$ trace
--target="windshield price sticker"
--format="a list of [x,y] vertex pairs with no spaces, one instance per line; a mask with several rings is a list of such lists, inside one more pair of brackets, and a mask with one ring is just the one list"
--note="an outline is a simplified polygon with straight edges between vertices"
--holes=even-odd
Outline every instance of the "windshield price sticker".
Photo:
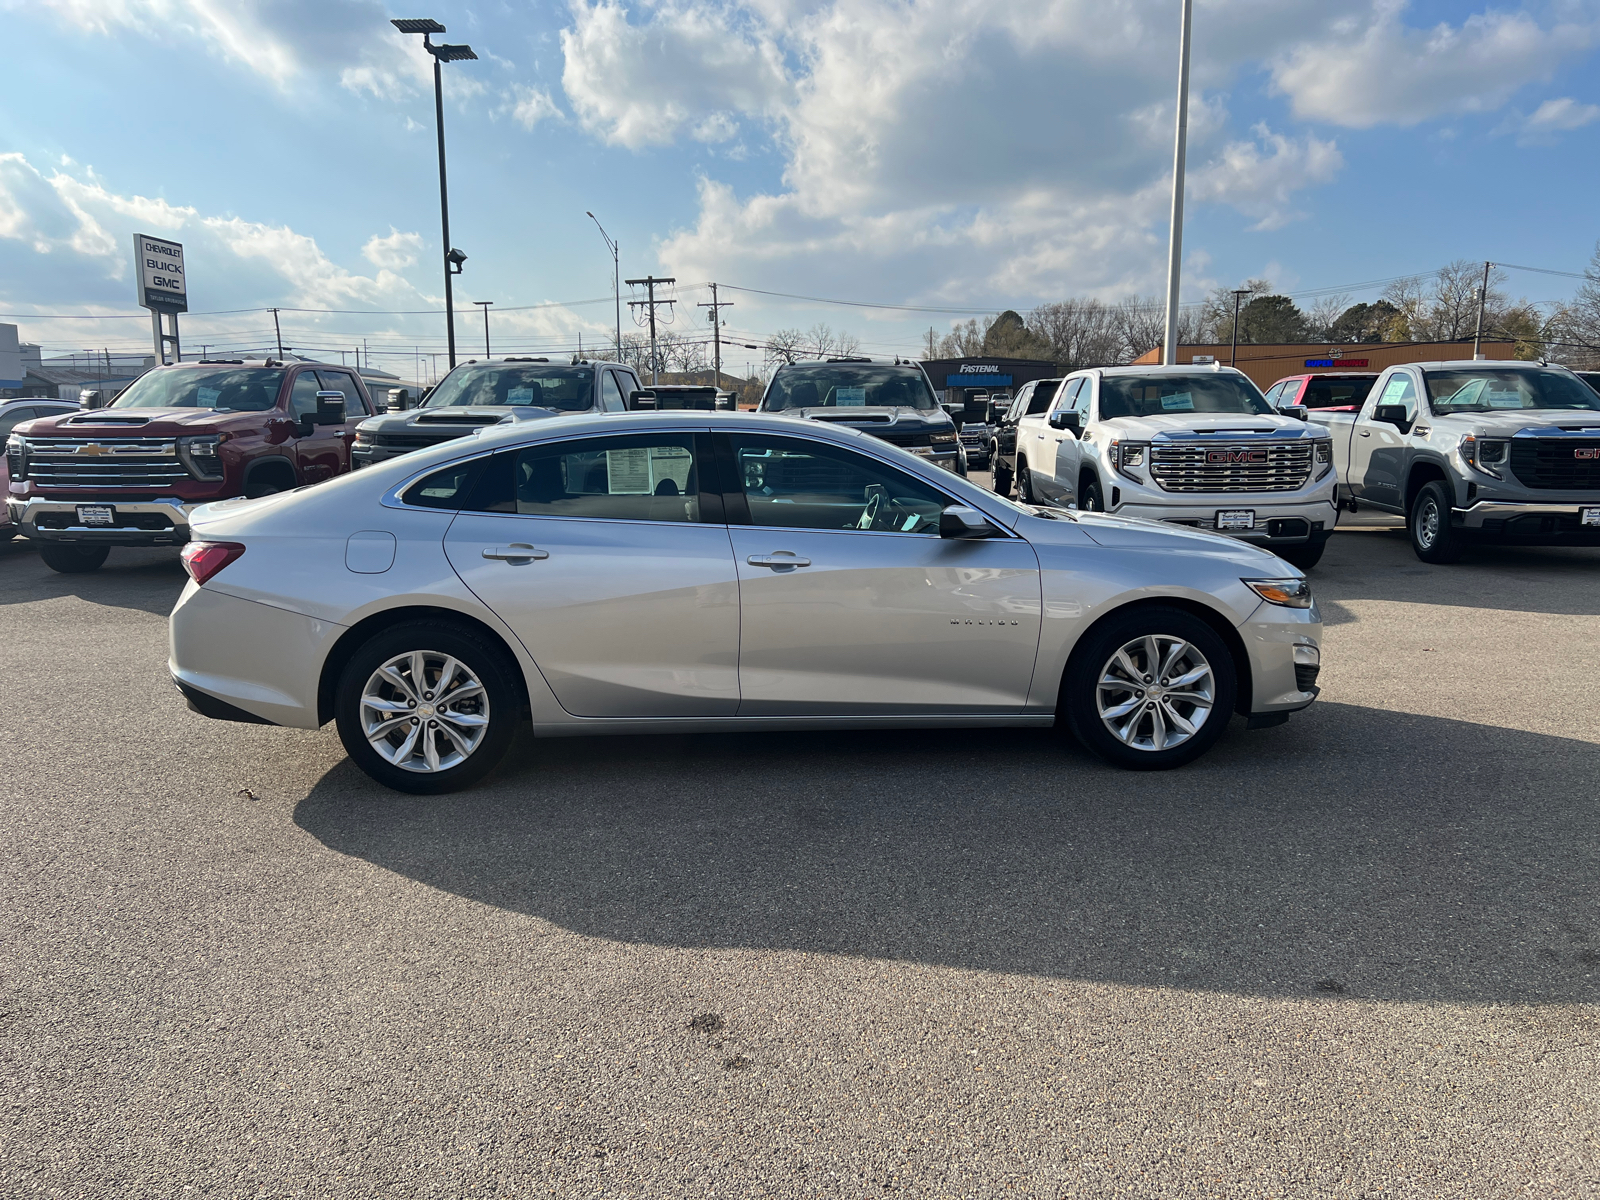
[[855,387],[840,387],[836,388],[835,406],[866,406],[866,389],[864,385]]
[[1185,392],[1161,396],[1160,400],[1161,408],[1165,411],[1193,411],[1194,403],[1191,393]]
[[86,527],[93,526],[111,526],[115,523],[114,508],[110,506],[77,506],[77,512],[79,524]]
[[513,406],[529,406],[534,404],[536,389],[529,387],[513,388],[508,391],[506,403]]
[[212,409],[216,408],[222,389],[216,388],[198,387],[197,392],[198,407]]
[[1585,507],[1580,510],[1580,526],[1600,527],[1600,507]]
[[1219,531],[1251,530],[1255,528],[1256,520],[1255,510],[1218,510],[1216,514],[1215,528]]

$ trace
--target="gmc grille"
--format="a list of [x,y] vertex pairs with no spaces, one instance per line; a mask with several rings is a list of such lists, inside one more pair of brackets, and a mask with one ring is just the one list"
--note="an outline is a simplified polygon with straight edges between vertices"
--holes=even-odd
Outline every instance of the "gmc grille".
[[[1313,449],[1310,439],[1290,442],[1259,443],[1208,442],[1154,443],[1151,447],[1151,473],[1156,483],[1165,491],[1185,493],[1252,493],[1293,491],[1302,488],[1310,477]],[[1255,456],[1261,461],[1244,461]]]
[[75,487],[106,487],[167,486],[192,478],[176,455],[175,438],[87,438],[77,437],[27,437],[27,475],[33,482],[44,486]]
[[[1531,489],[1552,490],[1600,490],[1600,440],[1573,438],[1512,438],[1510,445],[1510,466],[1518,481]],[[1579,451],[1598,457],[1577,458]]]

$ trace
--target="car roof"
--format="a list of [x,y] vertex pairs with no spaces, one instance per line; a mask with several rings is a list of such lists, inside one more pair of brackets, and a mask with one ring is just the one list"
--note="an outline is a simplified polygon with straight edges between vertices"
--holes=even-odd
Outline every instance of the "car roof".
[[1098,372],[1104,377],[1133,377],[1155,375],[1192,375],[1197,373],[1230,374],[1247,378],[1242,371],[1224,364],[1202,364],[1190,364],[1160,365],[1156,364],[1085,368],[1073,373],[1074,375]]
[[1508,360],[1467,359],[1463,360],[1442,360],[1397,364],[1393,365],[1416,367],[1428,370],[1457,370],[1495,368],[1528,368],[1570,371],[1571,369],[1561,364],[1517,359]]

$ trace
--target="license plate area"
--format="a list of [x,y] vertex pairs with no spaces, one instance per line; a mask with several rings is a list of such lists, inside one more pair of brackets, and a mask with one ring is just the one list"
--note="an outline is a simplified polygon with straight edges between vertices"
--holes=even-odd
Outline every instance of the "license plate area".
[[1600,527],[1600,507],[1581,507],[1580,512],[1580,526],[1587,527]]
[[80,505],[76,509],[79,526],[88,527],[110,527],[114,525],[116,520],[114,507],[99,505]]
[[1255,530],[1256,524],[1256,514],[1254,510],[1230,510],[1217,510],[1215,521],[1215,529],[1220,532],[1238,532]]

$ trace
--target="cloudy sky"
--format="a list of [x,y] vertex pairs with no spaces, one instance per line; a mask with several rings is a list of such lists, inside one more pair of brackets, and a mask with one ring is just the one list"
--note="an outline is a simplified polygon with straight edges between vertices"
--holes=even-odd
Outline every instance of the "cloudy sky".
[[[611,338],[611,259],[587,209],[621,242],[623,276],[676,275],[676,330],[704,332],[705,282],[727,285],[729,339],[754,342],[774,328],[828,322],[878,353],[909,352],[968,313],[1089,294],[1111,298],[1163,289],[1180,0],[788,0],[526,3],[438,0],[403,8],[378,0],[0,0],[9,42],[0,91],[0,310],[48,350],[145,345],[149,327],[134,304],[130,236],[139,231],[186,243],[192,314],[184,322],[186,347],[270,345],[268,306],[283,307],[286,344],[329,350],[366,341],[376,363],[410,375],[411,349],[442,350],[437,179],[429,60],[387,24],[391,16],[434,16],[481,59],[445,67],[453,241],[470,256],[456,291],[462,345],[481,351],[482,324],[471,300],[494,300],[495,352],[565,349]],[[1600,1],[1196,0],[1184,297],[1265,274],[1291,293],[1336,288],[1369,300],[1382,280],[1469,258],[1581,271],[1600,235],[1600,86],[1595,83]],[[1566,295],[1572,280],[1513,272],[1511,290],[1538,302]],[[870,302],[885,308],[829,306],[762,293]],[[725,360],[737,370],[760,354],[735,348]]]

